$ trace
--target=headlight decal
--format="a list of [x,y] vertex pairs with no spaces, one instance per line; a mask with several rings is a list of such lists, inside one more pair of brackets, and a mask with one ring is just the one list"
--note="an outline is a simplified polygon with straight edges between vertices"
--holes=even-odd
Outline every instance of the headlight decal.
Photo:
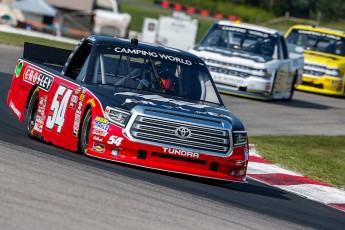
[[245,131],[234,131],[233,134],[233,143],[234,147],[245,145],[247,141],[247,132]]
[[125,127],[129,119],[130,119],[131,113],[130,113],[126,111],[115,108],[114,108],[107,106],[105,110],[105,114],[107,119],[111,121],[113,123],[122,127]]

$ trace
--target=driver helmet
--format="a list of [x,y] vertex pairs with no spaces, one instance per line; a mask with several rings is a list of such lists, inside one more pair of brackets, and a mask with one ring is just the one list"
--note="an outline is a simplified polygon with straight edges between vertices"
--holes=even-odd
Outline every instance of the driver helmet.
[[165,90],[174,90],[176,86],[176,77],[172,72],[168,71],[163,71],[159,73],[161,83]]
[[161,86],[166,90],[174,90],[176,86],[176,83],[177,79],[175,74],[176,72],[176,65],[166,62],[164,62],[160,64],[157,69],[158,69],[158,75],[160,76]]

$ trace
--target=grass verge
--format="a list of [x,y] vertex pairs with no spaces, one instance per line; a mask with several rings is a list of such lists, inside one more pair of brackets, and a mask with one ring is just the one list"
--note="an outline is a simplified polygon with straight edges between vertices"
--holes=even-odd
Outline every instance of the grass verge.
[[40,44],[50,46],[68,49],[72,49],[76,46],[75,45],[62,42],[52,41],[54,40],[49,40],[41,38],[27,36],[23,35],[15,34],[10,33],[0,32],[0,43],[3,44],[17,46],[24,46],[24,42],[28,42]]
[[345,189],[345,136],[254,136],[249,139],[251,144],[254,144],[256,150],[267,160],[278,164],[285,168],[289,169],[321,182],[327,183],[340,188]]

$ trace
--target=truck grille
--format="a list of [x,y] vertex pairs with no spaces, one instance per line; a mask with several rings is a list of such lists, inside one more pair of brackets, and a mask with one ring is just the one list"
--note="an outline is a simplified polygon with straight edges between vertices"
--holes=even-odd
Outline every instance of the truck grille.
[[303,73],[306,74],[318,77],[323,76],[325,73],[327,68],[325,66],[311,63],[305,63]]
[[[134,121],[130,129],[130,133],[135,139],[152,143],[156,145],[165,146],[165,145],[172,146],[175,148],[184,148],[191,149],[194,151],[203,151],[215,153],[221,155],[226,155],[230,149],[230,140],[229,131],[227,130],[214,127],[202,126],[202,125],[167,119],[163,119],[159,117],[148,116],[142,115],[138,115]],[[177,135],[179,134],[178,129],[182,127],[187,129],[189,133],[185,137]]]

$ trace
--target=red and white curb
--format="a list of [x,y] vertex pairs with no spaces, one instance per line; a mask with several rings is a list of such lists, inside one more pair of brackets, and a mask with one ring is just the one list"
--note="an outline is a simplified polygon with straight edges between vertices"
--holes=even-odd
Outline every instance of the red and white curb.
[[316,181],[296,173],[289,170],[284,169],[267,161],[260,156],[252,145],[249,152],[249,162],[248,166],[247,175],[250,178],[281,189],[307,198],[315,201],[320,202],[332,207],[340,210],[345,211],[345,191],[335,188],[327,184]]

